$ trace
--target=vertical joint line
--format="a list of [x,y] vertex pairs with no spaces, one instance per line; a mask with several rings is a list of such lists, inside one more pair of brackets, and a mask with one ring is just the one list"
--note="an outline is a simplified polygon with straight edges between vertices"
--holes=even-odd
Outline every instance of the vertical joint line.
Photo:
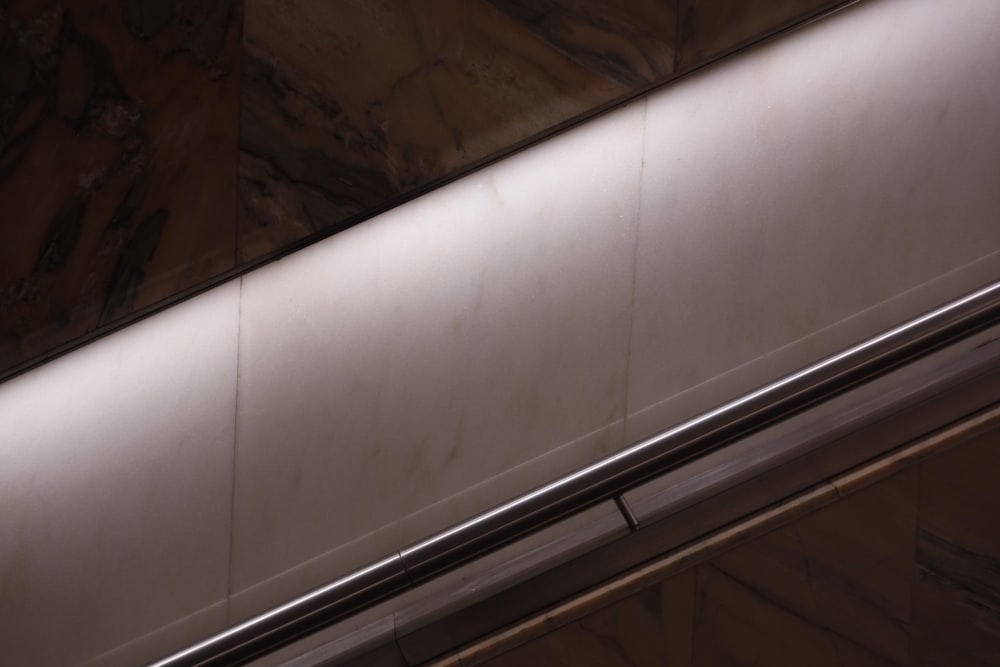
[[639,527],[639,523],[637,518],[628,504],[623,495],[615,495],[614,501],[619,510],[632,532],[635,532]]

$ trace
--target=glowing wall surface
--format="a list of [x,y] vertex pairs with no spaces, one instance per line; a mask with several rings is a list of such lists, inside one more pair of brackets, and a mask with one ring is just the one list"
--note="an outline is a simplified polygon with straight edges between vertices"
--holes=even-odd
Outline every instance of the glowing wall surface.
[[1000,276],[1000,46],[1000,5],[990,0],[965,0],[943,7],[935,0],[869,1],[723,63],[55,361],[0,385],[0,646],[13,665],[130,664],[158,657],[660,428]]

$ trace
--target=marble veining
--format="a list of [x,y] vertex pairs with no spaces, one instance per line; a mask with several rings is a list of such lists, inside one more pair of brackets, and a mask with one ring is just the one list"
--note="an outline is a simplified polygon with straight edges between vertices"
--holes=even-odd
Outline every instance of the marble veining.
[[[974,2],[941,16],[933,3],[884,0],[859,4],[759,48],[692,75],[648,97],[629,394],[628,440],[638,439],[864,339],[997,278],[1000,237],[998,184],[1000,180],[1000,89],[992,85],[1000,58],[993,35],[1000,25],[998,5]],[[941,293],[924,289],[938,278],[984,260],[983,267]],[[909,40],[916,32],[924,36],[920,48]]]
[[690,69],[729,51],[741,47],[774,30],[783,28],[843,3],[843,0],[743,0],[736,2],[732,0],[679,0],[679,23],[677,51],[677,70]]
[[0,376],[89,339],[143,311],[166,304],[199,287],[357,223],[465,171],[674,77],[678,65],[689,68],[831,4],[814,0],[720,2],[707,0],[355,0],[336,2],[317,0],[78,0],[16,0],[0,13]]
[[[238,429],[232,582],[236,597],[263,585],[271,599],[255,596],[257,611],[309,587],[450,525],[621,447],[629,313],[644,111],[641,100],[500,162],[244,277],[242,289]],[[368,496],[374,485],[379,499],[360,514],[344,499]]]
[[134,313],[233,267],[235,234],[235,186],[239,56],[242,4],[240,0],[131,2],[120,0],[82,0],[70,3],[25,0],[5,3],[0,15],[0,277],[0,372]]
[[1000,514],[1000,491],[995,482],[995,472],[1000,462],[1000,431],[993,430],[969,444],[925,465],[920,472],[920,529],[918,534],[914,583],[912,665],[994,665],[1000,663],[1000,532],[995,518]]
[[673,71],[675,16],[674,3],[651,0],[534,3],[509,0],[357,1],[336,3],[253,0],[247,3],[241,116],[240,209],[240,259],[245,262],[315,234],[336,231],[416,190],[593,109],[663,79]]
[[659,587],[647,589],[556,630],[551,633],[483,663],[487,667],[517,667],[525,665],[654,667],[666,665],[667,643],[662,625],[663,601]]
[[[783,653],[812,664],[902,664],[906,661],[916,513],[916,475],[908,472],[817,512],[720,557],[699,569],[699,591],[695,651],[711,664],[728,659],[746,663],[754,654],[773,652],[772,664],[779,664]],[[749,627],[757,627],[757,632],[743,636]]]
[[39,667],[146,665],[157,658],[225,627],[232,478],[239,285],[229,283],[68,355],[0,384],[0,664]]

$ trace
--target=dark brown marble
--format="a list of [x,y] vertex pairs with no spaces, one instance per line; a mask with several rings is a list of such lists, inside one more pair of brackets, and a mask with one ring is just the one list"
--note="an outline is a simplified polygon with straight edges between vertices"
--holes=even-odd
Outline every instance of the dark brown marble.
[[1000,431],[994,431],[922,466],[920,478],[920,520],[916,556],[917,565],[913,596],[913,627],[910,664],[920,666],[973,666],[1000,665],[1000,486],[997,482],[997,472],[1000,468]]
[[663,604],[663,631],[666,644],[666,665],[670,667],[681,667],[693,665],[693,646],[694,640],[697,579],[697,568],[690,568],[671,577],[662,583],[660,587]]
[[240,257],[243,262],[271,253],[304,238],[341,229],[367,213],[580,115],[628,95],[671,75],[674,66],[675,0],[523,0],[248,0],[246,10],[240,177]]
[[0,373],[125,317],[234,267],[241,0],[75,0],[71,1],[17,0],[0,4]]
[[578,621],[562,627],[540,638],[527,643],[482,664],[491,667],[522,667],[526,665],[542,665],[554,667],[662,667],[666,664],[667,644],[663,626],[663,606],[662,593],[659,587],[652,587],[591,614]]
[[751,664],[786,665],[888,665],[906,663],[916,514],[916,474],[911,470],[818,511],[720,557],[698,569],[698,605],[696,615],[695,662],[700,665]]
[[844,4],[844,0],[679,0],[680,21],[678,31],[677,70],[687,70],[715,57],[750,43],[774,31],[800,22],[837,5]]

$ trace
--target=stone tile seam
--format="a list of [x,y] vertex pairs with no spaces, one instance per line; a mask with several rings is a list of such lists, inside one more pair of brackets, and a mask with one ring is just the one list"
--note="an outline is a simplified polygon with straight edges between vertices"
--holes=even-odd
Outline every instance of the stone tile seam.
[[625,446],[628,435],[628,425],[630,412],[630,391],[632,375],[632,364],[635,324],[636,291],[638,268],[639,238],[641,230],[642,196],[645,185],[645,155],[648,115],[648,95],[642,98],[642,127],[639,156],[640,161],[638,179],[637,197],[634,209],[634,228],[632,258],[632,274],[630,298],[628,306],[628,333],[625,366],[624,408],[621,446]]
[[228,544],[226,612],[226,621],[227,627],[232,624],[233,574],[236,500],[237,466],[237,460],[239,437],[239,398],[240,376],[240,362],[244,276],[239,276],[239,282],[235,354],[236,360],[234,391],[233,440],[230,481],[229,536]]

